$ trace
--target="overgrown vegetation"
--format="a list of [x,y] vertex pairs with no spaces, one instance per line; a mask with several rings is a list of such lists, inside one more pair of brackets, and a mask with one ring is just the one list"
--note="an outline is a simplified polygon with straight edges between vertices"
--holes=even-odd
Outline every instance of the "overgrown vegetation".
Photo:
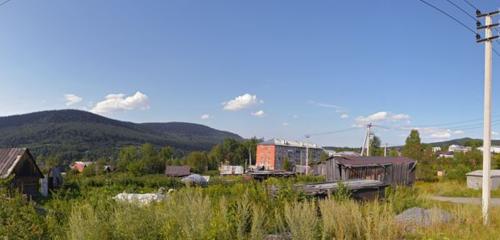
[[[89,177],[83,176],[69,176],[64,188],[47,199],[41,199],[38,204],[27,201],[18,196],[8,199],[4,193],[0,199],[0,236],[8,236],[13,239],[231,239],[262,239],[269,235],[277,235],[294,239],[475,239],[475,228],[481,230],[480,239],[494,238],[499,235],[500,209],[493,209],[491,227],[482,226],[479,207],[473,206],[464,207],[430,202],[424,198],[420,188],[397,188],[387,190],[386,199],[366,202],[356,202],[348,198],[349,193],[344,190],[324,200],[311,199],[294,189],[293,185],[302,182],[317,182],[323,179],[312,177],[302,177],[294,179],[269,179],[263,182],[257,182],[239,177],[217,178],[207,188],[185,187],[176,180],[157,175],[138,176],[120,173],[116,174]],[[418,228],[414,231],[408,233],[405,228],[394,221],[395,215],[411,207],[429,207],[438,206],[452,213],[454,217],[453,222],[428,228]],[[138,192],[154,192],[160,187],[176,189],[165,201],[145,206],[140,206],[115,202],[112,197],[121,191]]]

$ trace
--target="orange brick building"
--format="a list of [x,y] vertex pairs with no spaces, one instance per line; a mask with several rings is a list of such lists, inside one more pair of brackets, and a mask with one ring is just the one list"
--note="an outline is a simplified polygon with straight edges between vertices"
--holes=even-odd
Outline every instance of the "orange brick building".
[[256,166],[269,170],[285,170],[284,167],[285,160],[287,160],[294,166],[300,165],[305,167],[307,160],[309,164],[320,160],[323,149],[317,145],[313,144],[274,139],[273,139],[261,143],[257,145],[256,160]]

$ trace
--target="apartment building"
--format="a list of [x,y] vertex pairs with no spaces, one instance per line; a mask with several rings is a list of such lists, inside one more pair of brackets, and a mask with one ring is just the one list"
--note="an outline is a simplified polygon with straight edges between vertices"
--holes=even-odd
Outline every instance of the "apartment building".
[[277,139],[273,139],[261,143],[257,145],[256,162],[256,166],[269,170],[285,170],[284,166],[286,158],[291,165],[301,169],[305,168],[308,162],[309,164],[320,161],[320,159],[323,149],[319,146],[315,144]]

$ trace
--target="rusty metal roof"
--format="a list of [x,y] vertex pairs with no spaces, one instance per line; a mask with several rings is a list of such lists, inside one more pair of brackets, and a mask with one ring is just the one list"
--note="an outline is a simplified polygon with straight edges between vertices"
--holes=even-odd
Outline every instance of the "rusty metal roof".
[[166,166],[165,173],[165,175],[173,177],[182,177],[190,175],[190,167],[188,166]]
[[403,157],[381,157],[377,156],[371,157],[349,156],[344,156],[340,157],[333,157],[337,162],[343,165],[356,167],[367,166],[385,165],[400,164],[416,163],[416,161],[409,158]]
[[34,161],[33,157],[27,148],[6,148],[4,149],[0,149],[0,178],[5,178],[12,174],[12,172],[19,161],[24,154],[27,153],[33,162],[37,170],[43,178],[43,175]]

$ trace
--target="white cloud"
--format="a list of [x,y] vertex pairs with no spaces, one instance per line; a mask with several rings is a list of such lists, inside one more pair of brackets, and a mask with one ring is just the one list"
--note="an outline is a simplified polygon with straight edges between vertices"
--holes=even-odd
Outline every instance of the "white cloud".
[[[422,137],[422,138],[431,139],[443,140],[448,139],[462,135],[465,133],[463,130],[452,130],[448,129],[438,128],[426,127],[428,128],[412,128],[419,131]],[[410,129],[408,128],[400,128],[403,129]]]
[[298,119],[299,117],[299,115],[295,114],[293,115],[292,116],[293,119]]
[[311,100],[309,100],[308,103],[314,105],[315,105],[319,107],[330,108],[336,109],[340,109],[343,108],[337,105],[326,103],[318,102]]
[[490,134],[495,135],[499,135],[499,133],[495,131],[491,131],[493,132]]
[[223,102],[224,110],[231,111],[236,111],[251,107],[263,102],[264,101],[258,99],[256,95],[252,95],[247,93],[245,94],[237,97],[229,101],[225,102]]
[[392,115],[391,118],[391,119],[395,121],[408,120],[410,119],[410,116],[406,114],[394,114],[396,115]]
[[142,110],[149,109],[149,103],[148,96],[138,91],[134,95],[128,96],[124,94],[110,94],[106,96],[104,100],[97,103],[91,110],[91,112],[104,115],[113,113],[118,112],[132,110],[140,109]]
[[360,116],[355,119],[356,123],[356,126],[363,126],[369,123],[386,122],[394,122],[405,121],[409,122],[410,118],[410,116],[409,115],[400,113],[398,114],[390,113],[392,112],[380,111],[382,112],[377,112],[365,117],[366,116]]
[[251,115],[258,117],[263,117],[265,116],[265,112],[262,110],[260,110],[256,112],[252,112]]
[[203,114],[203,116],[202,114],[200,118],[203,120],[206,120],[211,118],[212,117],[208,114]]
[[290,125],[289,124],[288,122],[284,122],[283,121],[282,126],[286,127]]
[[349,118],[349,115],[345,113],[344,113],[340,115],[340,118],[345,119]]
[[451,138],[452,134],[448,131],[444,130],[445,131],[437,131],[433,133],[429,136],[429,138],[438,139],[447,139]]
[[83,98],[78,96],[74,94],[66,94],[64,95],[66,102],[66,106],[71,106],[81,102],[83,99]]

